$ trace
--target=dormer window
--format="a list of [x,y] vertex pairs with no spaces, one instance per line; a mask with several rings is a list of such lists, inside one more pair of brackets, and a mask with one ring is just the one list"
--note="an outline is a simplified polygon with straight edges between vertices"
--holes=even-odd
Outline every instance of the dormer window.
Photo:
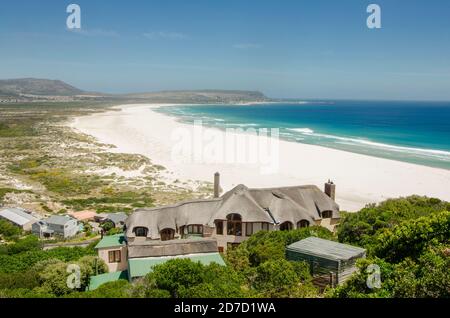
[[227,217],[227,235],[240,236],[242,236],[242,219],[241,215],[237,214],[229,214]]
[[310,222],[307,220],[302,220],[297,223],[297,228],[304,228],[309,227]]
[[332,218],[332,211],[323,211],[322,214],[322,218]]
[[175,236],[175,230],[168,228],[161,230],[160,233],[161,241],[164,241],[173,240]]
[[290,222],[289,221],[282,223],[280,226],[280,230],[283,231],[289,231],[293,229],[293,224]]
[[148,233],[148,228],[144,227],[136,227],[133,229],[133,233],[134,233],[136,237],[147,237]]

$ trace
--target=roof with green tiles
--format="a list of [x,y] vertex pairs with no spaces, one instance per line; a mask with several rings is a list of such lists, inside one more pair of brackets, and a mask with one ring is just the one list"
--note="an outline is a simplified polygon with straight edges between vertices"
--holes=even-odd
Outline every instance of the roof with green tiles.
[[191,254],[186,255],[170,256],[158,257],[140,258],[128,259],[128,267],[130,278],[142,277],[151,272],[153,267],[160,264],[167,262],[169,260],[180,258],[187,258],[194,262],[199,262],[205,265],[212,263],[216,263],[224,266],[226,265],[219,252],[215,252],[213,253]]
[[102,274],[90,277],[90,281],[89,285],[88,290],[94,290],[98,288],[100,286],[106,283],[116,281],[121,279],[126,280],[128,280],[128,272],[126,271],[122,271],[120,272],[115,272]]
[[101,240],[95,247],[96,249],[105,248],[118,247],[126,245],[124,234],[115,234],[117,235],[105,236],[101,239]]

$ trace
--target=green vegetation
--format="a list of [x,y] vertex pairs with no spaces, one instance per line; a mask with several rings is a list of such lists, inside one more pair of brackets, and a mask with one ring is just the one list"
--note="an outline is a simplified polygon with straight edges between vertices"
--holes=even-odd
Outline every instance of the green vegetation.
[[77,199],[63,200],[62,202],[67,206],[75,210],[93,209],[95,208],[99,213],[106,212],[130,211],[134,208],[145,207],[149,207],[153,206],[153,199],[150,192],[145,190],[131,191],[118,191],[114,189],[112,190],[102,190],[102,196],[96,197],[91,197],[84,199]]
[[247,267],[255,267],[269,260],[285,259],[285,250],[287,245],[311,236],[315,236],[326,239],[334,239],[332,233],[325,228],[318,226],[311,227],[289,231],[269,231],[271,232],[261,231],[256,233],[238,247],[230,250],[227,254],[227,261],[234,267],[244,269]]
[[13,121],[7,121],[3,122],[0,122],[0,138],[13,137],[23,137],[27,136],[27,137],[36,135],[36,131],[32,125],[30,125],[32,121],[15,122],[17,121],[11,122]]
[[445,210],[450,211],[450,203],[442,201],[438,199],[416,196],[411,197],[387,200],[377,205],[369,205],[357,213],[344,213],[340,224],[338,228],[338,236],[340,242],[352,244],[366,247],[377,243],[376,235],[385,228],[390,228],[394,227],[403,221],[430,215],[432,212]]
[[[368,258],[357,263],[360,271],[342,286],[330,291],[328,295],[332,297],[350,297],[354,298],[369,297],[435,297],[448,298],[450,294],[450,230],[450,220],[449,203],[434,199],[414,196],[407,198],[387,201],[376,207],[372,206],[362,210],[358,216],[347,216],[339,228],[339,240],[365,242],[360,245],[368,249]],[[368,276],[371,272],[368,267],[373,264],[379,266],[380,270],[381,285],[376,288],[368,288],[367,283]],[[361,237],[357,237],[354,233],[360,233]]]
[[[93,248],[95,243],[86,248],[74,247],[76,248],[68,248],[60,247],[49,250],[42,250],[42,243],[34,236],[28,236],[15,243],[0,247],[0,297],[61,297],[85,289],[89,282],[89,277],[93,275],[107,272],[106,264],[101,260],[96,257],[96,253]],[[80,280],[80,287],[74,290],[67,287],[67,279],[69,274],[67,270],[69,264],[79,265],[81,275]]]
[[[450,220],[449,203],[430,198],[414,196],[406,198],[388,200],[377,205],[370,205],[355,214],[345,214],[336,235],[322,227],[316,226],[289,231],[260,231],[235,248],[230,248],[224,257],[228,267],[216,264],[204,265],[185,259],[175,259],[156,266],[148,275],[133,283],[123,280],[105,284],[93,291],[84,291],[89,282],[90,276],[107,272],[106,265],[95,257],[94,243],[86,248],[59,248],[43,251],[41,242],[34,236],[21,237],[21,230],[0,219],[0,234],[12,243],[0,245],[0,297],[86,297],[90,298],[113,297],[119,298],[136,297],[161,298],[199,298],[320,297],[350,298],[383,297],[438,297],[445,298],[450,296]],[[323,294],[313,285],[309,265],[304,262],[290,262],[285,257],[286,245],[311,236],[315,236],[364,247],[368,252],[368,257],[357,262],[359,270],[344,284],[335,288],[328,288]],[[140,198],[150,205],[151,190],[131,191],[121,191],[112,186],[101,189],[102,198],[75,199],[66,201],[67,206],[80,207],[116,204],[130,204],[132,200]],[[79,289],[71,289],[66,286],[68,264],[75,264],[81,267],[81,284]],[[373,264],[380,269],[380,285],[369,288],[367,282],[373,272]],[[111,233],[120,231],[107,224],[104,229]]]
[[75,248],[64,247],[60,247],[48,250],[42,250],[42,244],[35,235],[30,235],[13,244],[3,245],[0,250],[0,273],[15,273],[27,271],[34,266],[38,262],[50,259],[57,259],[66,262],[73,261],[88,255],[97,255],[92,244],[88,248],[73,247]]
[[9,166],[10,171],[17,174],[28,176],[31,180],[36,181],[44,185],[48,190],[58,194],[68,195],[66,196],[89,194],[92,190],[104,185],[100,176],[93,175],[75,174],[67,169],[53,168],[41,168],[42,165],[46,164],[51,165],[51,158],[27,158]]
[[[22,233],[22,230],[8,221],[3,219],[0,219],[0,238],[1,238],[7,241],[13,241],[18,239]],[[0,252],[2,248],[0,245]]]

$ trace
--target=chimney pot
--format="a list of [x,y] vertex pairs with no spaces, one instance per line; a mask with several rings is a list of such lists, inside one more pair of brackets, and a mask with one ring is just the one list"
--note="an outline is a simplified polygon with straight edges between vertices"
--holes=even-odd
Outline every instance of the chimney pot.
[[220,193],[220,173],[218,172],[217,171],[214,175],[214,198],[218,198]]
[[336,186],[331,180],[327,180],[329,181],[326,184],[325,182],[325,187],[324,191],[326,195],[327,195],[333,200],[335,200]]

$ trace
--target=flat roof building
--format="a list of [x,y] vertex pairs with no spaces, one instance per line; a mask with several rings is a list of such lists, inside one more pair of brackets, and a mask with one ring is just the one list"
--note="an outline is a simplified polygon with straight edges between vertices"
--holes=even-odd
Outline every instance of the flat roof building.
[[365,258],[366,254],[366,250],[362,248],[336,242],[315,237],[310,237],[294,243],[286,247],[286,259],[293,261],[305,261],[310,265],[311,273],[316,279],[317,283],[323,280],[333,286],[340,284],[350,277],[352,273],[356,271],[356,261],[361,258]]

